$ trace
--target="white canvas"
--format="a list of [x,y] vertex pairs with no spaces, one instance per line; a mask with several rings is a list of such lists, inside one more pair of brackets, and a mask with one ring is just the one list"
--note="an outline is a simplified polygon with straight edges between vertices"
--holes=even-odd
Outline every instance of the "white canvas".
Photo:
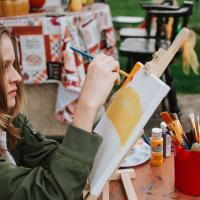
[[98,197],[102,191],[104,186],[115,170],[119,165],[122,160],[130,148],[136,141],[139,137],[145,125],[162,100],[168,92],[170,88],[163,82],[158,78],[152,74],[147,74],[142,66],[137,72],[127,86],[118,93],[109,106],[106,112],[96,127],[94,132],[102,136],[103,138],[103,142],[98,152],[91,174],[89,178],[90,184],[90,193],[95,196]]

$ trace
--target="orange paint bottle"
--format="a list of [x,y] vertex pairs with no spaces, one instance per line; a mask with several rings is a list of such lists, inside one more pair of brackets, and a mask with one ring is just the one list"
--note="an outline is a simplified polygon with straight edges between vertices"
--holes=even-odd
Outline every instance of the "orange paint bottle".
[[162,130],[159,128],[154,128],[152,129],[151,146],[151,159],[150,161],[151,165],[156,166],[162,166],[163,162],[163,145]]

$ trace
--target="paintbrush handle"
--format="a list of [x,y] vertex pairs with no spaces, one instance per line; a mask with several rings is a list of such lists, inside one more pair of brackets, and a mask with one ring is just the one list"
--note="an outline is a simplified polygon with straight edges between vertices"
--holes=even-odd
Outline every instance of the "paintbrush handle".
[[150,145],[150,139],[148,137],[148,135],[147,137],[145,133],[143,133],[142,137],[147,144]]
[[89,59],[93,60],[94,57],[91,55],[78,49],[71,46],[70,45],[70,49],[71,49],[76,52]]
[[120,70],[119,73],[124,76],[127,77],[129,76],[129,74],[122,70]]

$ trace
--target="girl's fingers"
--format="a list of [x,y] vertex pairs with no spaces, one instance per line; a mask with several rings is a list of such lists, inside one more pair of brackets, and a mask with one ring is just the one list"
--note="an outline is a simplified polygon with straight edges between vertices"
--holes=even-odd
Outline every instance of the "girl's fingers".
[[[104,67],[107,72],[109,71],[112,72],[117,72],[119,75],[120,65],[119,67],[119,62],[114,59],[113,57],[105,55],[105,54],[102,53],[100,54],[95,57],[96,59],[96,64],[97,62],[99,66],[101,66],[100,68]],[[120,82],[120,78],[119,77],[117,83]]]
[[121,81],[119,73],[115,72],[117,73],[113,73],[113,78],[116,85],[118,85],[122,82]]
[[111,72],[115,72],[119,73],[120,68],[119,63],[119,62],[113,59],[110,63],[108,63],[109,70],[111,70]]
[[120,67],[119,66],[119,62],[115,60],[114,59],[112,67],[112,71],[115,72],[119,73]]

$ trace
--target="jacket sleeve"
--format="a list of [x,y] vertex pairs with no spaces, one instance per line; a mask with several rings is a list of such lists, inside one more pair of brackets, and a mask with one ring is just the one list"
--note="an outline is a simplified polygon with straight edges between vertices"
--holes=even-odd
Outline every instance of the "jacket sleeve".
[[[64,138],[62,144],[58,144],[52,141],[45,140],[36,132],[27,132],[23,133],[22,145],[21,150],[23,154],[24,151],[24,162],[26,167],[18,167],[11,164],[0,157],[0,189],[1,199],[9,199],[44,200],[53,200],[55,199],[60,200],[64,199],[73,200],[77,200],[82,199],[82,192],[92,167],[96,153],[102,140],[100,136],[93,134],[89,134],[84,131],[72,126],[69,126],[67,133]],[[32,146],[26,146],[28,142],[32,142]],[[23,132],[28,130],[23,128]],[[34,161],[30,161],[32,157]]]

